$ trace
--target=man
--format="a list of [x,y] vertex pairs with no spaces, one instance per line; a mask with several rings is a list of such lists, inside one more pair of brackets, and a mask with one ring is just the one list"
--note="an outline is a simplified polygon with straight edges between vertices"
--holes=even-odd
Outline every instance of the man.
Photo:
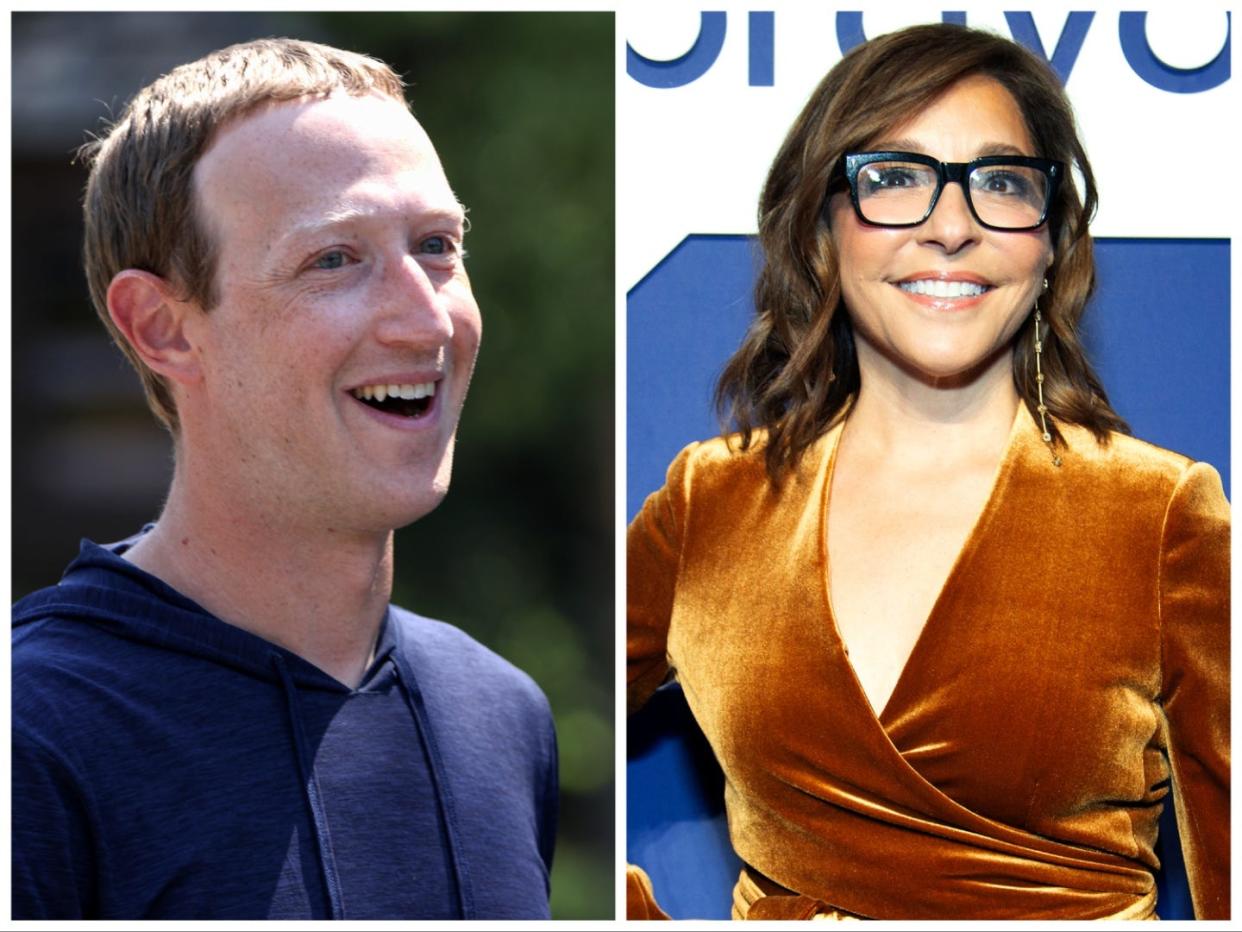
[[455,431],[476,356],[481,323],[463,264],[464,217],[427,136],[406,108],[400,79],[376,60],[303,41],[264,40],[224,49],[175,70],[142,90],[107,134],[89,148],[85,262],[95,307],[141,376],[150,404],[174,436],[175,473],[160,520],[124,542],[103,548],[87,541],[60,583],[15,605],[13,645],[13,918],[545,918],[556,809],[556,743],[546,700],[529,678],[455,629],[390,606],[394,530],[435,509],[448,488]]

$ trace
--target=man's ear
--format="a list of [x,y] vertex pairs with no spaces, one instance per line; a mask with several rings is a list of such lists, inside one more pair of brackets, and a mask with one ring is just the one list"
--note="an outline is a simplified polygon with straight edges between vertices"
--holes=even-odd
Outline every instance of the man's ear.
[[124,269],[111,280],[107,295],[107,304],[110,317],[134,351],[151,370],[175,382],[186,383],[197,381],[201,374],[196,350],[187,335],[187,315],[197,312],[193,305],[176,299],[173,289],[168,281],[154,274],[136,269]]

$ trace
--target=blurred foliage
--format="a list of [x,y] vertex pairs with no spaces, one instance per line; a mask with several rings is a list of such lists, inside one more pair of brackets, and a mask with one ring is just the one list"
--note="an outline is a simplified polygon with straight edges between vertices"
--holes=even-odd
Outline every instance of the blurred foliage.
[[[485,324],[481,354],[459,434],[452,490],[438,511],[398,534],[395,603],[457,624],[531,674],[548,695],[557,722],[562,781],[561,827],[553,875],[553,916],[560,918],[613,918],[613,665],[614,53],[613,16],[606,13],[267,13],[261,21],[230,13],[239,32],[270,36],[272,24],[288,35],[315,39],[379,57],[405,77],[413,111],[433,139],[457,196],[469,208],[468,269]],[[57,274],[64,276],[80,235],[76,228],[59,232]],[[83,285],[71,313],[82,326],[107,339],[91,313]],[[73,14],[24,14],[27,18],[63,16],[66,30],[83,27]],[[163,14],[169,29],[178,28],[178,16]],[[24,533],[15,514],[15,535]]]

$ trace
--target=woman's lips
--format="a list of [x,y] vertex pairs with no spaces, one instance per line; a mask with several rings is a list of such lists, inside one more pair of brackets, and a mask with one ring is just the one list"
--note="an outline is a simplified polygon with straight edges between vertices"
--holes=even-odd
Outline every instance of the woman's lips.
[[974,305],[995,287],[985,279],[972,273],[948,273],[920,272],[893,283],[895,287],[913,300],[927,306],[961,308]]

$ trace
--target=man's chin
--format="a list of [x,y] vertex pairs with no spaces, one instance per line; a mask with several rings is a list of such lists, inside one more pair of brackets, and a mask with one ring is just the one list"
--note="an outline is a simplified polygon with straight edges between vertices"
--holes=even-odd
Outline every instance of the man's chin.
[[432,512],[440,505],[448,491],[447,484],[442,489],[438,489],[435,495],[422,502],[404,509],[399,512],[394,511],[393,522],[387,529],[396,530],[413,524]]
[[443,500],[448,490],[447,483],[436,482],[433,486],[420,489],[416,492],[401,489],[389,490],[389,494],[382,496],[378,494],[365,496],[355,495],[348,499],[337,500],[330,511],[321,509],[316,522],[339,530],[364,535],[387,534],[415,523],[435,510]]
[[[370,519],[364,523],[380,531],[392,531],[415,523],[435,510],[448,494],[452,472],[452,442],[449,447],[431,469],[410,469],[401,480],[384,483],[373,489],[374,496],[364,503],[359,501],[356,511],[357,516],[365,515]],[[389,475],[389,479],[394,480],[396,475]]]

